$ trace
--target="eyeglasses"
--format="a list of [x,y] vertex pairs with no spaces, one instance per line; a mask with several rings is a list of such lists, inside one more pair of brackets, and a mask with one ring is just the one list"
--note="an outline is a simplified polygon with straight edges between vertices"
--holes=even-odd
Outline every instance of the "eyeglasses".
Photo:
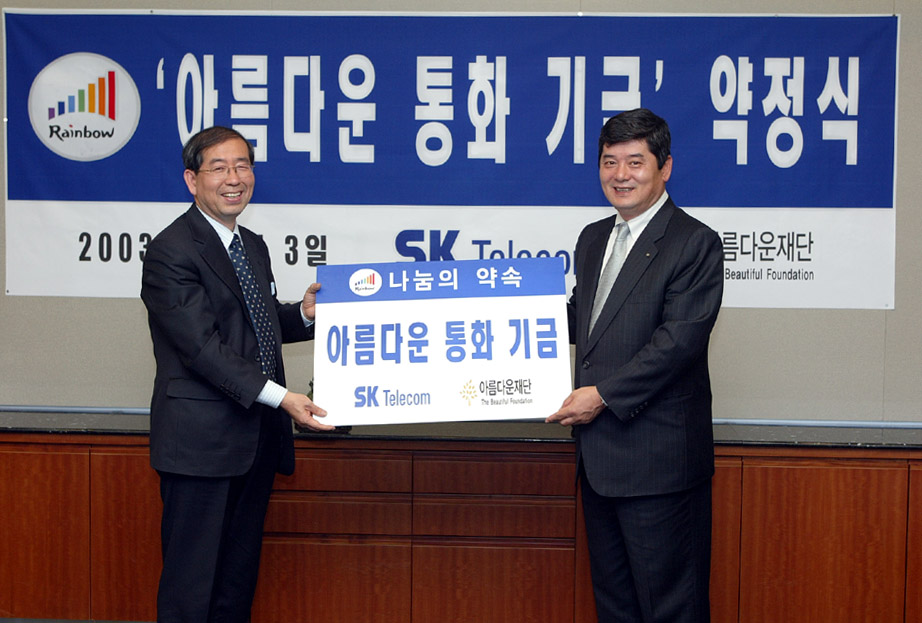
[[200,172],[209,174],[215,177],[224,178],[228,176],[232,169],[238,177],[244,177],[252,174],[254,169],[253,165],[247,164],[239,164],[232,166],[220,165],[210,169],[199,169]]

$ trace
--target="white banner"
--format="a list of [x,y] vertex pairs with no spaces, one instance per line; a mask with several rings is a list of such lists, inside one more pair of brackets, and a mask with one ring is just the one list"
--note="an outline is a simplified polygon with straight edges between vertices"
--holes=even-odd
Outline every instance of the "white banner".
[[[318,265],[409,260],[482,260],[539,257],[562,258],[568,294],[573,288],[572,251],[579,233],[586,224],[612,214],[612,207],[505,207],[260,205],[252,204],[239,221],[263,236],[268,245],[281,300],[298,300],[315,277]],[[724,307],[803,308],[894,308],[895,210],[815,208],[694,208],[687,211],[716,230],[723,240],[725,261]],[[42,295],[52,290],[63,296],[137,297],[140,289],[141,263],[147,241],[186,209],[189,204],[32,202],[12,201],[7,203],[7,294]],[[43,233],[39,243],[31,233],[35,230]]]
[[736,210],[699,208],[688,211],[717,231],[723,240],[725,267],[724,307],[793,308],[894,309],[895,213],[890,209],[774,208]]

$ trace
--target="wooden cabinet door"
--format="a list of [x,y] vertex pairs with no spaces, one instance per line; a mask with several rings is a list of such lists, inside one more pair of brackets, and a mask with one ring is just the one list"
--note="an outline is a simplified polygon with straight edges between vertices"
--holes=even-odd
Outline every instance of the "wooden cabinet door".
[[253,623],[306,622],[319,623],[406,623],[410,621],[411,546],[409,538],[382,539],[376,538],[339,537],[285,538],[268,537],[264,539],[260,572],[252,615]]
[[574,619],[574,575],[575,481],[572,455],[537,452],[474,452],[421,452],[414,454],[414,526],[412,606],[412,623],[572,623]]
[[92,549],[92,618],[97,620],[156,621],[156,595],[162,563],[160,543],[160,523],[162,505],[159,494],[159,478],[150,465],[148,447],[117,448],[96,447],[91,451],[91,503],[90,526]]
[[907,492],[909,471],[903,461],[812,459],[748,459],[744,462],[743,477],[740,600],[740,620],[749,623],[815,623],[819,621],[873,621],[877,623],[902,623],[904,609],[907,520]]
[[715,473],[712,490],[712,551],[710,589],[711,617],[712,623],[737,623],[739,619],[739,595],[740,549],[742,491],[742,459],[738,457],[717,457],[715,461]]
[[905,623],[922,623],[922,462],[914,462],[910,464],[909,519],[907,543],[906,614]]
[[413,548],[412,622],[417,623],[571,623],[574,619],[574,597],[573,584],[574,556],[572,543],[516,542],[466,539],[457,541],[445,540],[429,543],[417,542]]
[[89,449],[84,446],[24,445],[11,444],[0,447],[0,584],[0,617],[48,619],[90,619],[90,602],[89,459]]

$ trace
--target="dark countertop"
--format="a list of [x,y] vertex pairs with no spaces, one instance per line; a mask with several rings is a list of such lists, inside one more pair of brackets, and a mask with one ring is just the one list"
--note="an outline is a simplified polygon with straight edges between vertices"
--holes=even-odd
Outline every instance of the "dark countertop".
[[[772,421],[715,420],[714,431],[716,445],[785,445],[882,448],[922,448],[922,423],[821,422],[816,425],[803,421]],[[510,421],[506,422],[474,422],[354,427],[346,431],[320,434],[300,433],[301,438],[407,439],[537,441],[570,442],[569,429],[533,421]],[[149,430],[149,417],[144,409],[89,409],[79,412],[50,412],[39,410],[11,410],[0,410],[0,432],[99,434],[147,434]]]
[[0,432],[12,432],[29,433],[36,432],[59,433],[126,434],[147,434],[149,430],[149,414],[138,412],[95,412],[89,410],[82,412],[9,411],[0,411]]
[[840,425],[808,425],[801,422],[794,424],[744,424],[736,420],[731,423],[714,423],[715,445],[785,445],[847,447],[892,448],[902,449],[915,448],[922,448],[922,428],[914,423],[905,423],[898,425],[894,423],[881,423],[878,427],[871,423]]

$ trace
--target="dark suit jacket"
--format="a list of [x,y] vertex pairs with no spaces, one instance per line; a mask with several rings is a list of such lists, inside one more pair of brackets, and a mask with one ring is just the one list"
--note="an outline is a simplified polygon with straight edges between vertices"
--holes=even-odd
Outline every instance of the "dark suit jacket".
[[575,253],[576,284],[568,307],[571,340],[576,346],[576,387],[596,385],[607,406],[591,423],[574,427],[578,453],[593,489],[606,496],[631,496],[661,494],[688,489],[713,475],[714,466],[710,384],[707,361],[709,337],[721,303],[723,284],[723,260],[721,242],[715,232],[680,209],[669,199],[645,228],[626,259],[591,335],[587,328],[608,238],[616,220],[613,216],[586,226],[578,240]]
[[[227,252],[213,228],[194,205],[148,243],[144,261],[141,296],[147,308],[157,370],[152,395],[150,440],[151,464],[156,470],[196,476],[225,477],[245,474],[254,460],[260,428],[260,417],[277,417],[282,431],[281,472],[293,472],[294,460],[290,418],[284,412],[257,405],[255,399],[267,381],[260,368],[258,344],[239,282]],[[300,303],[280,304],[275,296],[268,250],[261,237],[240,226],[241,237],[267,307],[277,337],[276,354],[279,384],[285,385],[280,343],[306,340],[313,337],[313,329],[305,327],[299,309]]]

